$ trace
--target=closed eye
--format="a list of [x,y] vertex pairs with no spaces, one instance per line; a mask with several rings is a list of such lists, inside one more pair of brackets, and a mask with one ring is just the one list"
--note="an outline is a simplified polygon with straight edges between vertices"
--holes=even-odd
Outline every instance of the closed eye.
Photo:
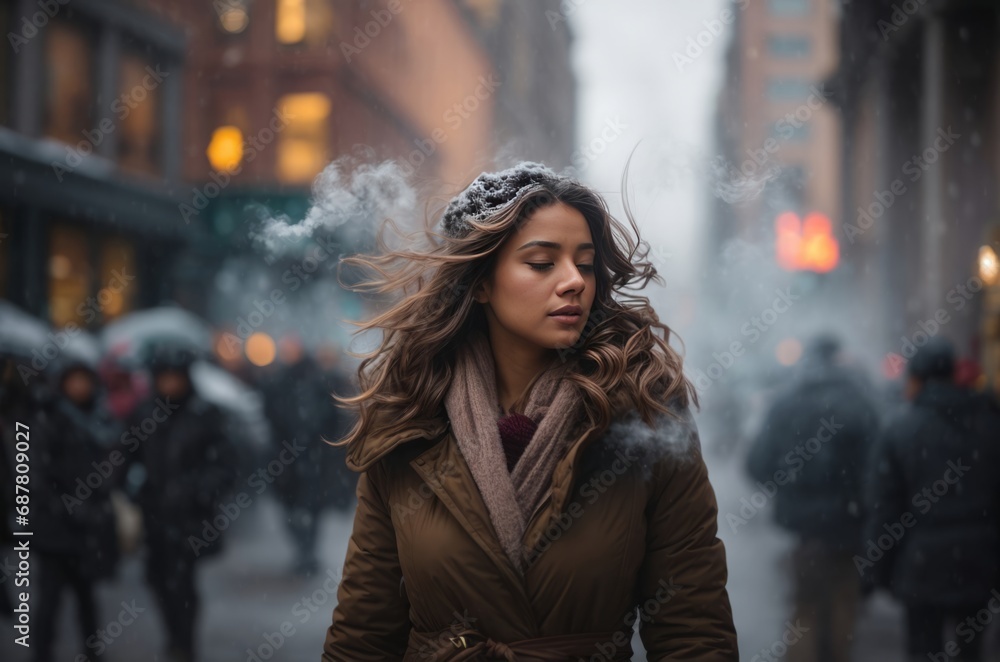
[[[552,263],[525,263],[533,269],[537,271],[544,271],[553,266]],[[584,264],[582,265],[576,265],[582,270],[593,272],[594,270],[594,264]]]

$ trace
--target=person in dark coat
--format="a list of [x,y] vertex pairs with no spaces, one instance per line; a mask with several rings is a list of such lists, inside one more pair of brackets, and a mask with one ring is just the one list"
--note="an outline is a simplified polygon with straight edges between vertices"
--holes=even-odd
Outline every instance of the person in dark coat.
[[53,362],[56,390],[54,398],[38,410],[31,428],[32,547],[39,560],[37,599],[33,609],[36,627],[32,645],[35,662],[51,662],[63,589],[69,588],[76,597],[81,640],[88,649],[83,654],[89,659],[96,659],[96,651],[92,651],[99,623],[94,587],[96,581],[113,577],[118,558],[118,542],[113,508],[110,500],[112,465],[107,455],[110,439],[97,436],[111,433],[110,417],[99,401],[99,382],[94,368],[80,361]]
[[322,443],[319,463],[321,500],[323,504],[345,512],[353,505],[358,475],[346,467],[346,452],[343,447],[331,445],[347,436],[353,422],[350,413],[338,406],[331,394],[343,397],[356,395],[356,390],[348,375],[343,370],[339,353],[332,345],[321,345],[316,352],[316,359],[322,378],[324,400],[320,418],[322,439],[331,443]]
[[748,456],[747,469],[765,495],[773,498],[776,523],[799,538],[793,554],[795,618],[812,628],[814,635],[789,652],[795,659],[818,660],[825,654],[831,660],[848,661],[860,586],[852,561],[859,544],[863,522],[861,506],[865,461],[878,434],[878,416],[867,382],[839,364],[840,344],[834,337],[825,335],[813,339],[798,374],[784,393],[778,395]]
[[125,466],[141,465],[145,476],[136,498],[142,510],[146,549],[146,578],[156,595],[168,633],[168,659],[189,662],[195,658],[195,627],[200,607],[195,574],[195,563],[219,552],[232,517],[219,508],[229,495],[237,478],[238,455],[226,434],[223,414],[217,407],[196,394],[189,373],[196,356],[189,349],[160,340],[151,345],[146,359],[153,381],[153,396],[133,411],[122,440],[129,461]]
[[860,573],[874,585],[888,589],[905,605],[908,649],[911,659],[943,659],[980,660],[981,626],[974,619],[996,595],[1000,549],[998,530],[1000,491],[996,474],[1000,418],[987,401],[953,384],[956,354],[950,342],[938,336],[919,349],[907,366],[906,392],[910,401],[888,423],[872,455],[866,486],[866,500],[870,514],[866,528],[866,549],[855,558]]
[[[21,422],[31,425],[31,416],[40,406],[39,390],[37,385],[23,379],[19,370],[27,363],[24,357],[13,354],[0,354],[0,481],[5,485],[15,485],[16,446],[18,429],[16,423]],[[15,539],[13,532],[15,497],[14,488],[6,488],[0,494],[0,542],[6,552],[13,547]],[[0,580],[0,616],[6,619],[13,616],[14,604],[11,594],[16,594],[13,574],[5,574]],[[13,558],[9,556],[3,561],[11,562]]]
[[276,452],[289,442],[304,451],[290,463],[284,466],[274,481],[275,495],[285,509],[287,526],[296,548],[297,556],[293,571],[308,576],[317,570],[316,549],[319,519],[324,508],[330,505],[328,498],[339,485],[331,474],[331,448],[322,441],[325,435],[338,432],[331,424],[330,411],[335,409],[330,393],[328,381],[317,362],[307,354],[299,338],[290,334],[279,339],[279,364],[273,368],[264,384],[265,412],[271,424]]

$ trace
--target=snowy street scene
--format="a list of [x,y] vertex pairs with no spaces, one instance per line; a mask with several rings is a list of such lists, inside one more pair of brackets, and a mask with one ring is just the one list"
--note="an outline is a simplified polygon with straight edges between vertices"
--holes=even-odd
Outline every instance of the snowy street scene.
[[717,662],[1000,662],[1000,4],[970,0],[8,0],[0,11],[0,315],[0,661],[5,662]]

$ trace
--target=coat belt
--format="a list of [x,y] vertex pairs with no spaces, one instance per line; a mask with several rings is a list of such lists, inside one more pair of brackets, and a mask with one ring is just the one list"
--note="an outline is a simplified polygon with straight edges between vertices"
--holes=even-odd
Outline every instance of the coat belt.
[[629,639],[623,647],[616,646],[613,641],[618,632],[590,633],[541,637],[506,643],[496,641],[475,630],[447,628],[436,633],[427,633],[411,630],[408,649],[403,662],[457,662],[489,660],[498,660],[508,662],[565,662],[582,657],[586,659],[599,654],[610,662],[626,662],[631,660],[633,653]]

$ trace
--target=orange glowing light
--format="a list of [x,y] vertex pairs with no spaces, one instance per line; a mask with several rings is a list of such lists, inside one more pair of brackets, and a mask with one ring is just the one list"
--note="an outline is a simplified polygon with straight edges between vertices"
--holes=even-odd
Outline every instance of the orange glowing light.
[[833,235],[831,220],[824,215],[816,212],[808,214],[803,222],[794,212],[784,212],[778,216],[775,222],[776,242],[776,259],[781,267],[789,271],[805,270],[823,273],[833,270],[839,262],[839,243]]
[[255,366],[262,367],[269,365],[274,361],[276,353],[276,348],[274,340],[268,334],[261,332],[256,332],[248,337],[245,344],[245,352],[248,360]]

